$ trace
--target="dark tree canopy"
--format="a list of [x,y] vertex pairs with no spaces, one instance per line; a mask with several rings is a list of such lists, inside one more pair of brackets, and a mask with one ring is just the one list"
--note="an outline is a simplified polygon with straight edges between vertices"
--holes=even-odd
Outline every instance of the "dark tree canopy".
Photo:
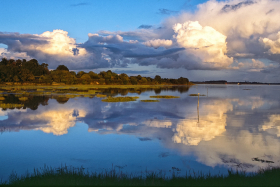
[[51,84],[63,83],[66,84],[97,84],[101,85],[105,84],[110,85],[139,85],[170,84],[174,85],[178,84],[183,85],[189,84],[189,80],[187,78],[181,77],[179,79],[175,79],[161,78],[161,76],[157,75],[153,78],[149,77],[144,77],[140,75],[134,76],[128,76],[126,73],[118,74],[110,70],[106,71],[101,71],[100,73],[96,73],[92,71],[88,72],[80,71],[78,73],[71,71],[64,65],[60,65],[53,71],[49,71],[48,64],[44,63],[40,64],[36,59],[32,59],[28,61],[24,59],[20,59],[16,60],[3,58],[0,62],[0,83],[15,83],[19,84],[28,83]]
[[60,65],[55,69],[58,70],[62,70],[69,71],[69,69],[64,65]]

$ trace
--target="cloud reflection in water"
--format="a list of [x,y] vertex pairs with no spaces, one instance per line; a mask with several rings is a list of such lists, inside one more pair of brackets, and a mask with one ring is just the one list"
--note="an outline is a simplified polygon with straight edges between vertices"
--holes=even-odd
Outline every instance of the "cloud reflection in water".
[[69,128],[74,126],[77,121],[82,121],[88,125],[88,131],[103,134],[126,134],[133,135],[141,141],[159,139],[165,147],[175,150],[184,155],[196,155],[197,161],[209,166],[226,165],[230,166],[243,167],[248,170],[265,165],[262,163],[251,160],[256,157],[260,158],[273,160],[275,164],[279,164],[280,156],[279,127],[279,108],[275,109],[272,101],[268,98],[252,96],[227,98],[205,97],[200,99],[199,114],[199,123],[197,113],[197,97],[189,97],[186,93],[180,99],[166,100],[162,100],[157,103],[144,103],[140,102],[118,103],[104,103],[98,98],[80,98],[76,100],[71,99],[63,105],[59,104],[53,100],[49,100],[49,105],[45,106],[40,106],[34,111],[27,109],[24,112],[19,110],[7,110],[4,115],[8,114],[8,119],[0,121],[0,128],[2,132],[6,129],[10,131],[18,131],[18,129],[30,129],[39,130],[56,135],[62,135],[67,133]]

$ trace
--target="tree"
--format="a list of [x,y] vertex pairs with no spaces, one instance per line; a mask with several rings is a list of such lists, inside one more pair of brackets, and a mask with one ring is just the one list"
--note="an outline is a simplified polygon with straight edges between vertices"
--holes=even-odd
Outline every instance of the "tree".
[[79,71],[77,74],[77,78],[81,78],[84,73],[85,75],[85,72],[83,71]]
[[99,79],[99,78],[98,74],[95,73],[91,71],[88,73],[92,80],[93,79]]
[[181,77],[180,77],[177,82],[179,83],[177,84],[188,84],[189,80],[187,78]]
[[154,79],[154,80],[160,84],[161,84],[162,80],[161,81],[161,76],[157,75],[156,75]]
[[62,70],[69,71],[69,69],[64,65],[60,65],[55,69],[58,70]]
[[83,74],[80,79],[81,79],[82,83],[85,84],[89,84],[91,82],[91,78],[89,74]]
[[134,77],[132,77],[131,80],[131,84],[136,85],[137,83],[137,79]]
[[147,83],[147,79],[144,77],[143,76],[139,82],[142,84],[146,84]]
[[13,78],[14,83],[15,82],[19,82],[20,80],[16,74]]

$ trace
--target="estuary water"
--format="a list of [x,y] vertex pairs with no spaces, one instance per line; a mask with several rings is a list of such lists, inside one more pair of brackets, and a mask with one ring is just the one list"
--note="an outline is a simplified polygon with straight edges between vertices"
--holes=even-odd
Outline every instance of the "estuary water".
[[[33,96],[24,101],[24,106],[11,106],[0,110],[0,178],[6,180],[13,170],[22,175],[27,171],[32,172],[34,168],[45,166],[58,167],[62,165],[77,167],[83,166],[87,171],[100,172],[114,168],[118,171],[130,173],[139,173],[149,171],[170,173],[175,171],[179,175],[184,175],[188,172],[199,172],[216,174],[221,173],[227,173],[228,169],[238,169],[246,171],[257,171],[260,167],[279,166],[280,156],[280,86],[262,85],[196,85],[189,88],[179,87],[164,89],[135,91],[110,89],[105,90],[101,93],[116,96],[138,96],[137,101],[127,102],[103,102],[101,97],[86,97],[66,98],[54,96]],[[155,95],[167,95],[180,96],[180,98],[168,99],[158,99],[159,102],[140,102]],[[6,94],[2,103],[13,102],[17,101],[15,94]],[[189,95],[200,93],[200,97]]]

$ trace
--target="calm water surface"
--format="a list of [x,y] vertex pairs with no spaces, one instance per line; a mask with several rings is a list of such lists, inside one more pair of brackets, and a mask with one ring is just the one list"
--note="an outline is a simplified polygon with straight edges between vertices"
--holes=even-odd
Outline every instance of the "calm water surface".
[[[45,165],[55,167],[65,165],[78,167],[82,166],[91,171],[102,171],[114,168],[120,171],[138,173],[146,171],[163,171],[169,173],[176,168],[180,174],[184,175],[188,171],[195,171],[210,172],[214,174],[221,173],[226,173],[228,168],[241,169],[248,171],[255,171],[260,167],[279,165],[280,157],[280,86],[216,85],[197,85],[189,89],[153,90],[136,93],[123,91],[122,95],[133,96],[140,96],[138,100],[133,102],[111,103],[102,102],[100,98],[85,98],[81,97],[68,99],[42,96],[35,96],[27,101],[23,108],[4,109],[0,110],[0,178],[6,179],[12,171],[22,174]],[[139,101],[155,94],[181,96],[177,99],[160,99],[160,102],[144,103]],[[5,101],[15,101],[15,95],[7,95]],[[199,97],[199,108],[198,105],[198,97],[188,96],[195,93],[206,94]],[[108,93],[113,91],[107,89]]]

